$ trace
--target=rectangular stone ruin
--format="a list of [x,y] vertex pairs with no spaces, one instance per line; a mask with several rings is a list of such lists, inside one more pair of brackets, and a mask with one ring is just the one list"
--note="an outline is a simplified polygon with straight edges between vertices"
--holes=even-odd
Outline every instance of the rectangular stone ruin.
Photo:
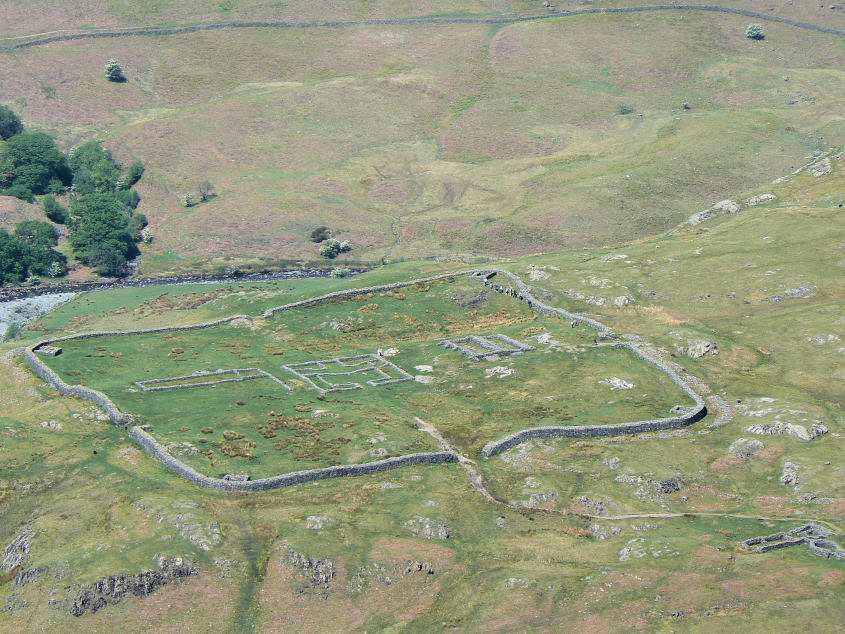
[[827,538],[831,535],[832,531],[819,525],[810,523],[789,531],[751,538],[740,543],[747,549],[756,546],[753,551],[763,553],[786,548],[803,544],[807,544],[809,550],[820,557],[840,559],[845,558],[845,549],[841,548],[838,544]]
[[60,347],[48,345],[42,345],[35,349],[36,353],[43,356],[50,356],[54,357],[60,355],[62,352],[62,348]]
[[326,393],[362,389],[364,385],[351,379],[364,378],[366,384],[375,387],[387,385],[413,380],[411,375],[393,363],[375,354],[363,354],[353,356],[306,362],[285,365],[281,367],[320,392]]
[[232,383],[264,378],[268,378],[289,391],[292,389],[279,379],[265,371],[258,368],[247,368],[243,369],[221,369],[213,372],[199,371],[192,374],[169,378],[153,379],[132,382],[144,392],[151,392],[177,390],[200,387],[214,386],[219,384]]
[[457,351],[472,359],[480,360],[495,356],[503,356],[524,353],[522,352],[535,350],[534,347],[503,334],[481,336],[471,335],[457,339],[440,341],[438,345]]

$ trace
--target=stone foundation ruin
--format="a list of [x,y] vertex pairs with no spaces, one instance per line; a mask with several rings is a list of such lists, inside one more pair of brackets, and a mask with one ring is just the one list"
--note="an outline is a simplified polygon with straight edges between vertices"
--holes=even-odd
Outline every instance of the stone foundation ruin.
[[754,552],[761,553],[806,544],[812,553],[825,558],[845,559],[845,549],[829,539],[833,532],[826,528],[815,524],[809,523],[790,531],[774,533],[769,535],[755,537],[741,542],[742,546],[748,549],[753,548]]
[[192,374],[177,377],[136,381],[132,383],[144,392],[151,392],[186,389],[190,388],[214,386],[218,384],[237,382],[255,379],[268,378],[290,392],[291,388],[279,379],[265,371],[258,368],[248,368],[244,369],[222,369],[212,372],[199,371]]
[[503,334],[481,336],[471,335],[457,339],[439,341],[438,345],[457,351],[474,360],[481,360],[496,356],[503,356],[523,353],[523,352],[535,350],[534,347]]
[[[375,354],[362,354],[353,356],[290,364],[281,367],[323,394],[334,392],[364,389],[362,384],[352,381],[338,383],[333,381],[334,378],[348,379],[371,376],[376,377],[367,380],[366,384],[375,387],[410,381],[413,377],[395,364]],[[332,366],[336,366],[338,370],[332,372]]]

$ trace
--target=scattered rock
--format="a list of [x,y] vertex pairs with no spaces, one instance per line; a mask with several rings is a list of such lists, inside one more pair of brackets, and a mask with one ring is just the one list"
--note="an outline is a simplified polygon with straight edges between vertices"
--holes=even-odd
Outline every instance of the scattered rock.
[[609,457],[611,458],[606,458],[602,460],[602,464],[607,466],[612,470],[618,469],[620,464],[620,459],[617,457]]
[[610,526],[610,527],[594,523],[589,528],[594,538],[602,540],[617,536],[621,534],[623,530],[621,526]]
[[802,425],[781,422],[756,424],[747,428],[747,431],[759,435],[789,435],[807,441],[812,440],[829,432],[828,427],[817,420],[809,429]]
[[385,350],[383,350],[381,356],[384,357],[392,357],[396,356],[399,352],[400,351],[396,348],[388,348]]
[[436,378],[434,376],[421,374],[419,375],[415,375],[414,378],[415,381],[420,383],[426,385],[432,384],[436,382]]
[[638,386],[635,383],[621,379],[617,377],[612,377],[600,380],[598,383],[604,385],[609,385],[611,390],[623,390],[632,389]]
[[841,341],[841,339],[838,335],[832,334],[820,334],[813,337],[807,337],[806,341],[813,343],[817,345],[824,345],[828,343]]
[[605,515],[608,510],[609,502],[601,498],[591,498],[587,496],[581,496],[579,499],[579,503],[592,514],[597,515]]
[[69,611],[71,615],[78,617],[88,612],[94,613],[105,606],[117,604],[126,596],[146,596],[174,581],[199,574],[196,565],[177,557],[170,559],[161,559],[157,569],[145,570],[138,574],[123,574],[104,577],[91,584],[80,584],[72,592]]
[[731,444],[728,450],[730,454],[745,460],[747,459],[756,452],[764,448],[763,443],[754,439],[740,438]]
[[635,303],[635,298],[629,295],[625,295],[623,296],[619,296],[613,299],[614,306],[619,307],[623,307]]
[[830,158],[827,157],[812,164],[806,168],[806,171],[816,178],[827,175],[832,172],[832,164]]
[[409,561],[405,569],[404,574],[409,574],[413,573],[420,572],[430,575],[434,575],[435,573],[434,569],[431,563],[429,562]]
[[527,589],[533,586],[537,583],[535,579],[517,578],[509,578],[506,583],[507,589]]
[[216,577],[223,578],[230,578],[235,570],[235,569],[239,567],[239,562],[225,559],[221,557],[214,560],[214,564],[217,569]]
[[49,421],[42,421],[40,424],[42,428],[44,428],[59,431],[63,429],[63,425],[59,422],[51,420]]
[[477,291],[469,291],[455,294],[451,298],[451,300],[458,304],[463,310],[476,310],[484,306],[488,303],[488,291],[484,289],[481,289]]
[[800,481],[799,471],[800,465],[788,461],[783,464],[782,472],[779,478],[779,482],[784,486],[788,486],[797,487]]
[[716,343],[704,341],[698,341],[686,348],[686,354],[692,358],[700,358],[708,354],[718,355],[718,347]]
[[23,564],[31,548],[32,539],[35,533],[30,529],[26,528],[18,536],[13,539],[5,549],[3,558],[0,564],[0,573],[6,573]]
[[675,477],[659,482],[658,484],[660,492],[664,494],[670,494],[679,491],[681,488],[681,482],[679,478]]
[[287,543],[283,541],[284,554],[281,560],[302,572],[306,577],[310,587],[298,589],[301,595],[310,591],[317,590],[326,598],[335,575],[334,563],[327,559],[310,558],[292,549]]
[[708,209],[689,216],[688,222],[693,225],[697,225],[711,218],[724,214],[733,214],[738,212],[741,208],[739,204],[732,200],[724,200],[717,203]]
[[745,205],[751,207],[756,206],[770,202],[776,199],[776,195],[768,193],[757,195],[749,198],[744,201]]
[[418,516],[411,520],[408,520],[405,524],[414,535],[427,539],[448,539],[451,535],[451,527],[443,520],[438,521]]
[[485,369],[485,374],[486,378],[490,378],[497,375],[500,379],[511,375],[517,372],[513,369],[505,366],[494,366],[494,367]]
[[433,366],[429,365],[418,365],[414,368],[419,372],[424,372],[428,373],[433,372]]
[[305,529],[319,530],[323,529],[334,524],[336,522],[330,518],[321,516],[307,516],[305,523]]
[[537,265],[531,264],[526,267],[526,272],[530,281],[540,281],[545,280],[550,278],[552,276],[550,274],[540,269]]
[[51,571],[49,566],[42,566],[44,567],[30,568],[22,571],[13,579],[13,586],[16,587],[27,585],[36,581],[40,577]]
[[559,498],[559,494],[556,492],[538,492],[530,495],[528,500],[518,502],[517,505],[524,508],[533,508],[542,506],[551,502],[556,502]]

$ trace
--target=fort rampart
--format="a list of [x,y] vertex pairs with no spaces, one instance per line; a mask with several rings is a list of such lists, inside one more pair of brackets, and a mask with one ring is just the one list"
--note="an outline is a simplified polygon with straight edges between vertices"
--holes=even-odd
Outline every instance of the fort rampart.
[[[129,433],[147,452],[173,472],[200,486],[227,491],[259,491],[324,479],[374,473],[404,466],[458,461],[457,453],[449,452],[411,454],[357,465],[345,465],[291,473],[254,481],[228,480],[208,477],[199,473],[173,456],[140,427],[132,426]],[[695,402],[695,407],[683,408],[679,415],[665,418],[616,424],[533,428],[520,431],[489,443],[482,448],[482,456],[491,457],[529,440],[539,438],[579,438],[609,436],[658,431],[686,426],[703,418],[707,412],[703,399],[668,365],[632,343],[616,342],[613,347],[628,349],[642,360],[665,373],[677,386]],[[531,307],[542,314],[583,323],[597,330],[599,339],[615,339],[614,331],[598,321],[583,315],[547,305],[532,295],[531,288],[513,273],[499,268],[448,273],[407,281],[338,291],[272,308],[262,313],[265,319],[279,312],[377,292],[384,292],[419,284],[468,275],[480,279],[500,274],[510,279]],[[103,408],[114,423],[123,426],[132,425],[134,418],[123,412],[104,394],[84,386],[67,384],[36,355],[37,347],[67,341],[101,337],[164,333],[208,328],[229,323],[237,319],[252,319],[245,315],[235,315],[226,318],[190,325],[131,330],[100,331],[70,335],[41,341],[28,347],[24,353],[25,359],[36,374],[61,393],[89,400]]]

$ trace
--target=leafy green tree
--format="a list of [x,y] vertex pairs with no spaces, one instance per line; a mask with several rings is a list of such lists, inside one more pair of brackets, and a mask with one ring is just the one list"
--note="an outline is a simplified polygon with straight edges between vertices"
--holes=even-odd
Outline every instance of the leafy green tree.
[[760,40],[765,39],[765,34],[762,25],[758,24],[749,24],[746,29],[746,35],[749,39]]
[[146,215],[138,213],[140,214],[134,214],[129,220],[127,228],[130,235],[135,242],[140,242],[143,238],[142,232],[148,223]]
[[130,165],[126,173],[119,178],[117,184],[118,189],[123,190],[128,190],[139,181],[145,171],[145,167],[141,161],[136,161]]
[[0,104],[0,137],[4,140],[21,133],[24,129],[22,123],[13,110]]
[[68,217],[68,210],[56,200],[54,196],[48,194],[41,201],[43,208],[48,219],[59,224],[64,224]]
[[140,197],[135,190],[118,190],[115,195],[117,199],[124,209],[131,212],[133,210],[137,207],[140,201]]
[[121,66],[113,59],[109,59],[105,66],[105,76],[110,81],[118,83],[126,81]]
[[134,256],[137,251],[134,241],[127,228],[129,216],[121,210],[120,204],[113,194],[93,193],[74,200],[71,205],[71,218],[69,222],[70,234],[70,242],[76,256],[84,262],[89,263],[90,253],[96,245],[106,246],[125,259]]
[[0,229],[0,285],[13,284],[18,284],[24,281],[28,276],[28,263],[29,259],[26,245],[16,238],[12,236],[4,229]]
[[109,151],[105,149],[96,141],[91,141],[75,149],[69,156],[68,165],[73,174],[73,185],[76,195],[83,195],[95,192],[108,192],[115,191],[120,175],[120,169]]
[[57,182],[64,186],[71,184],[72,176],[65,156],[56,147],[52,138],[44,132],[36,131],[34,132],[23,132],[9,138],[5,143],[0,156],[3,178],[13,177],[11,185],[22,185],[35,194],[45,194]]
[[320,254],[324,257],[328,259],[334,259],[340,253],[341,243],[335,239],[328,239],[322,246],[320,250]]
[[100,275],[112,277],[123,277],[126,273],[126,268],[127,260],[120,252],[109,245],[100,243],[94,246],[89,253],[89,259],[88,263],[95,268]]
[[34,248],[49,248],[58,245],[58,232],[52,224],[43,221],[33,220],[26,220],[17,224],[14,231],[14,236]]
[[35,201],[35,197],[30,189],[22,184],[17,183],[9,187],[0,191],[0,195],[10,196],[32,203]]

